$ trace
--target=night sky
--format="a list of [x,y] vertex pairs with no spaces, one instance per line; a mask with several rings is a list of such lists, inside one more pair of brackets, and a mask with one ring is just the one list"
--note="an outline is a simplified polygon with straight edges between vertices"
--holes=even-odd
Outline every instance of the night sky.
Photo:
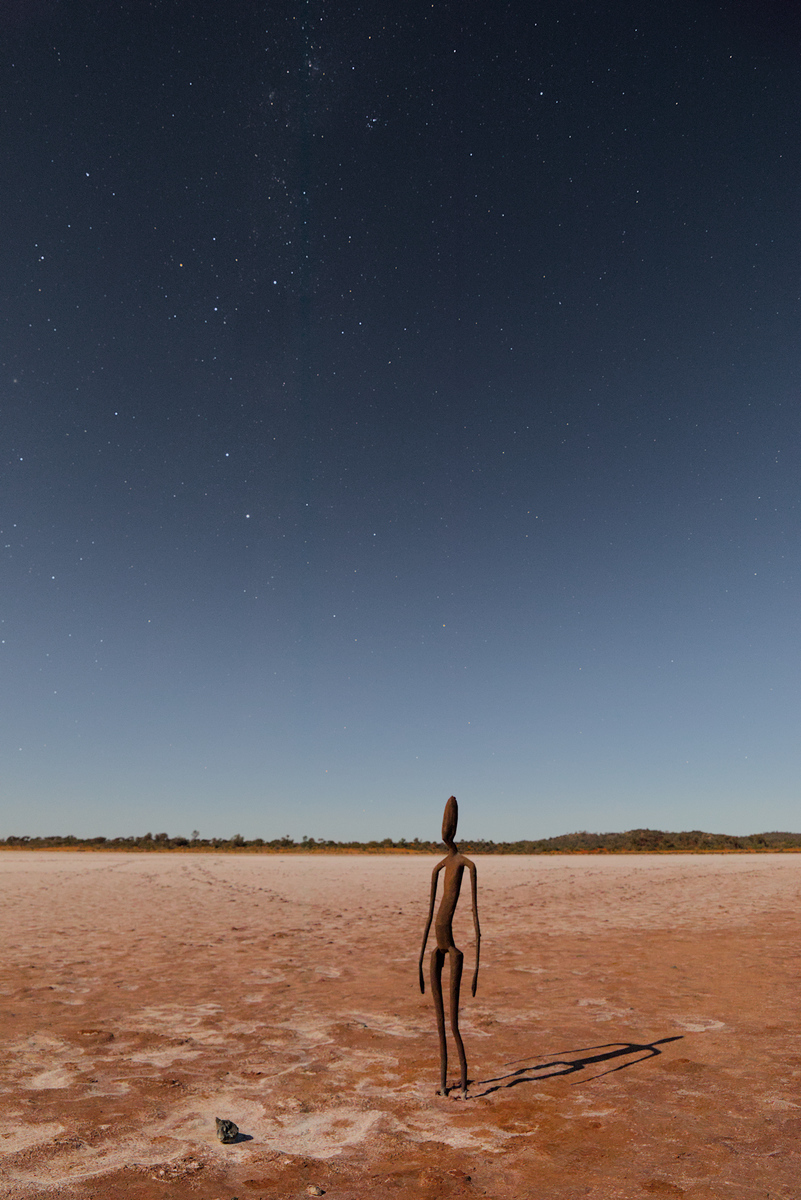
[[506,839],[640,827],[744,832],[801,829],[799,562],[801,459],[801,26],[796,7],[776,0],[671,3],[331,2],[6,0],[0,11],[0,426],[2,835],[58,833],[350,838],[437,837],[446,796],[460,798],[461,836]]

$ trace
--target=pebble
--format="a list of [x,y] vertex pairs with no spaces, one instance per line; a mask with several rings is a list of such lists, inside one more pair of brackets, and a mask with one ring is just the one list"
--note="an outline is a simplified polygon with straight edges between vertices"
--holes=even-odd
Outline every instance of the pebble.
[[306,1193],[311,1196],[315,1196],[317,1197],[325,1195],[325,1190],[320,1187],[316,1185],[309,1185],[306,1189]]
[[220,1141],[225,1144],[230,1144],[236,1141],[239,1134],[238,1126],[232,1121],[225,1119],[216,1118],[216,1125],[217,1135]]

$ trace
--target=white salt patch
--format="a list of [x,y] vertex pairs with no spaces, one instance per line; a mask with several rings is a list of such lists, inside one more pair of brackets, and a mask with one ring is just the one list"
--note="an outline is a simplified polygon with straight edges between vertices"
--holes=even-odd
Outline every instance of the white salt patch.
[[268,1134],[266,1141],[269,1148],[296,1155],[320,1158],[329,1158],[341,1154],[343,1147],[358,1144],[377,1132],[377,1126],[401,1128],[400,1123],[386,1114],[374,1111],[365,1112],[355,1108],[341,1107],[319,1113],[301,1114],[291,1117],[279,1118],[278,1126]]
[[181,1047],[175,1047],[157,1051],[141,1051],[127,1056],[130,1061],[147,1063],[161,1067],[165,1067],[178,1060],[189,1060],[198,1057],[202,1052],[198,1050],[185,1049]]
[[[492,1127],[469,1130],[451,1125],[448,1116],[432,1109],[410,1118],[410,1127],[406,1132],[410,1140],[420,1143],[430,1141],[442,1142],[455,1148],[498,1152],[503,1148],[503,1144],[517,1134]],[[459,1101],[444,1101],[444,1103],[457,1105]]]
[[57,1068],[39,1073],[31,1078],[25,1086],[31,1090],[60,1089],[71,1087],[75,1079],[75,1074],[63,1068]]
[[64,1126],[54,1122],[29,1125],[23,1125],[17,1126],[11,1131],[0,1133],[0,1154],[13,1154],[30,1147],[51,1141],[65,1132]]

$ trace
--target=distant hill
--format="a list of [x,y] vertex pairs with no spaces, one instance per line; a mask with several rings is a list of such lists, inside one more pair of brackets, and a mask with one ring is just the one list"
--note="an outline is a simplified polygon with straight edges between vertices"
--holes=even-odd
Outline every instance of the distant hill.
[[[801,850],[801,834],[775,831],[739,837],[700,831],[669,832],[637,828],[626,832],[596,834],[582,831],[545,839],[496,842],[483,840],[459,841],[459,846],[465,853],[486,854],[688,853],[759,852]],[[194,851],[269,853],[366,853],[439,854],[443,848],[440,842],[392,840],[361,842],[340,842],[304,837],[299,843],[287,836],[269,841],[259,838],[248,841],[238,834],[228,839],[211,839],[172,837],[165,833],[147,835],[112,839],[98,837],[81,839],[71,835],[42,837],[11,836],[0,840],[0,849],[37,849],[118,850],[151,852]]]

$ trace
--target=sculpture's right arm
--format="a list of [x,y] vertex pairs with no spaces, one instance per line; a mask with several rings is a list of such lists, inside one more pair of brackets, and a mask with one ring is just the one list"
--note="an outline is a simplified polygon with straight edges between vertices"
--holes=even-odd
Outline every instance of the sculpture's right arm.
[[425,928],[419,960],[419,981],[421,993],[425,994],[425,989],[423,969],[423,961],[428,937],[433,917],[438,881],[438,876],[439,872],[442,868],[442,862],[434,868],[432,875],[430,897],[430,905],[428,917]]

